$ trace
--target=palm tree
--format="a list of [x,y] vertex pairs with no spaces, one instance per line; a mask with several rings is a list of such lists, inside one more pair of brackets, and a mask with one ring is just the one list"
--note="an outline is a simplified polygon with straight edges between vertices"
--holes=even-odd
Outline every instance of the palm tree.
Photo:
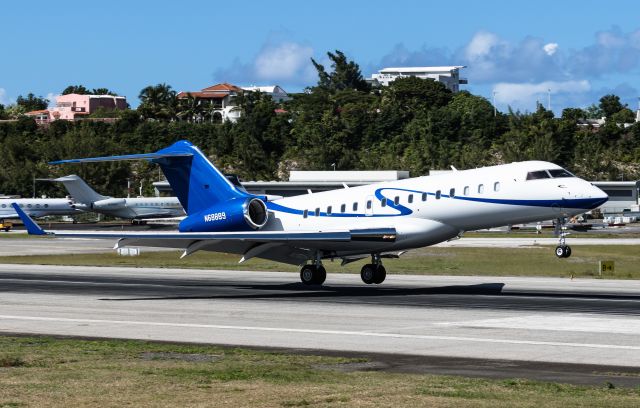
[[141,90],[139,97],[141,104],[138,108],[139,111],[144,118],[148,118],[162,120],[170,120],[175,118],[176,102],[176,93],[171,86],[164,83],[153,86],[148,86]]
[[177,107],[177,117],[183,120],[192,121],[198,122],[203,119],[204,107],[203,101],[194,97],[191,93],[188,93],[186,98],[182,98],[178,100]]

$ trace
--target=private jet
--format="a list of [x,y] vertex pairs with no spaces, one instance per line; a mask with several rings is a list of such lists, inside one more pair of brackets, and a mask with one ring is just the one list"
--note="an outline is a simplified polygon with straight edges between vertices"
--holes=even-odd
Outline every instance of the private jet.
[[[381,183],[270,200],[265,196],[250,194],[235,187],[207,158],[198,148],[187,141],[180,141],[154,153],[80,159],[60,160],[51,164],[84,163],[121,160],[146,160],[159,164],[187,214],[175,232],[49,233],[40,228],[18,206],[14,205],[31,234],[67,237],[117,238],[117,247],[138,246],[178,248],[183,250],[183,257],[198,251],[213,251],[239,254],[241,262],[257,257],[300,266],[300,278],[302,283],[320,285],[327,279],[324,261],[338,259],[343,264],[370,257],[371,261],[361,268],[361,280],[367,284],[381,284],[387,273],[382,261],[387,258],[396,258],[408,250],[432,245],[459,237],[466,231],[553,219],[564,224],[567,218],[594,209],[606,202],[608,197],[603,191],[559,166],[549,162],[527,161]],[[562,234],[555,254],[564,259],[572,254]]]

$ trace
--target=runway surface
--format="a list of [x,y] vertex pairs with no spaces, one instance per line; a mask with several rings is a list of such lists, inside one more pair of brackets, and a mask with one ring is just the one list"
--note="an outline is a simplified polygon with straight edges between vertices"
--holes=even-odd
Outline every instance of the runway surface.
[[640,281],[579,280],[535,278],[405,276],[391,275],[382,286],[366,286],[357,275],[330,274],[324,287],[307,287],[298,282],[298,274],[282,273],[159,269],[17,265],[0,265],[0,332],[125,338],[364,353],[374,354],[415,356],[415,362],[428,357],[485,362],[474,367],[491,372],[502,364],[503,371],[518,364],[503,361],[521,361],[549,369],[555,363],[607,366],[601,372],[633,372],[622,380],[640,385]]

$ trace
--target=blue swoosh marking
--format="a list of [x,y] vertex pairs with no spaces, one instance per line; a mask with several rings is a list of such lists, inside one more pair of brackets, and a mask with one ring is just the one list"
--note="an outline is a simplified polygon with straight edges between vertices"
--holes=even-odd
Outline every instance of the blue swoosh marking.
[[[521,206],[542,207],[554,207],[565,208],[586,209],[595,208],[607,201],[607,198],[563,199],[557,200],[527,200],[505,199],[499,199],[459,196],[452,197],[441,193],[441,198],[447,198],[482,203]],[[413,211],[407,207],[399,204],[397,205],[390,199],[382,194],[382,190],[391,190],[402,191],[420,194],[426,193],[431,196],[435,196],[435,193],[407,189],[395,188],[379,188],[374,193],[375,197],[382,202],[382,198],[387,198],[387,206],[400,212],[397,214],[376,214],[368,215],[364,213],[333,213],[329,214],[321,211],[318,216],[327,217],[343,217],[347,218],[360,217],[393,217],[407,215],[413,214]],[[268,209],[296,215],[303,215],[303,210],[296,209],[288,207],[272,202],[266,202]],[[315,217],[315,211],[308,209],[308,217]]]

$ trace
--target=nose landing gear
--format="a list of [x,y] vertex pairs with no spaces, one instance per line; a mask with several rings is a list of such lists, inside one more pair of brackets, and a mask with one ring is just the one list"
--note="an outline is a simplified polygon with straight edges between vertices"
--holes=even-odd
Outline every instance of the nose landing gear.
[[555,249],[555,253],[558,258],[567,258],[571,256],[571,247],[566,244],[566,236],[569,234],[565,231],[567,230],[566,224],[567,218],[558,218],[556,225],[556,235],[559,235],[559,245]]

